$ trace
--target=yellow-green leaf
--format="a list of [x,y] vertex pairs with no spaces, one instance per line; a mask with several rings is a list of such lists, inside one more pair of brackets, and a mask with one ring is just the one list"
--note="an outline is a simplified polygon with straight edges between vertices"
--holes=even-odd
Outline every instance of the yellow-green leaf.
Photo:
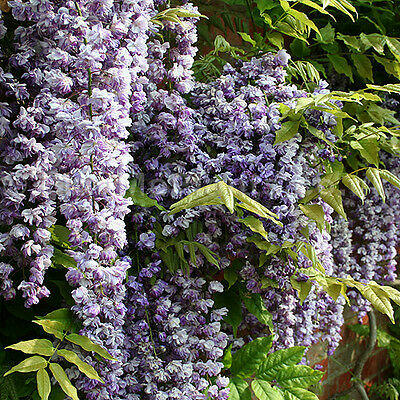
[[277,220],[277,215],[269,210],[264,206],[258,202],[252,199],[244,193],[233,187],[230,187],[233,193],[235,198],[241,202],[237,205],[248,210],[264,218],[272,220],[275,223],[280,226],[282,226],[281,222]]
[[359,38],[355,36],[352,36],[344,35],[340,33],[338,33],[337,37],[341,40],[349,47],[351,47],[358,51],[362,50],[361,49],[361,42]]
[[352,82],[353,80],[353,75],[351,66],[350,66],[345,58],[335,54],[328,54],[327,56],[336,72],[340,74],[344,74],[348,77],[349,77]]
[[251,383],[251,387],[257,399],[262,400],[284,400],[284,398],[279,391],[272,387],[269,382],[262,380],[258,379],[254,379]]
[[50,363],[49,366],[52,373],[54,377],[60,385],[65,394],[70,397],[74,400],[79,400],[77,392],[77,389],[73,386],[68,377],[63,369],[59,364],[55,363]]
[[43,330],[48,333],[53,335],[57,338],[61,340],[62,340],[64,336],[63,332],[64,328],[64,324],[58,321],[52,320],[37,320],[33,321],[33,322],[41,326],[42,326]]
[[32,339],[34,340],[24,341],[20,342],[6,347],[6,349],[10,349],[17,350],[21,351],[27,354],[37,354],[47,356],[52,356],[55,351],[52,344],[49,340],[45,339]]
[[262,236],[268,241],[268,236],[267,232],[266,232],[262,222],[258,219],[252,216],[247,216],[247,217],[243,219],[238,219],[240,220],[238,221],[243,223],[253,231],[253,232],[258,233]]
[[364,54],[362,54],[352,53],[350,56],[352,60],[357,71],[362,78],[365,78],[372,82],[373,80],[373,72],[372,65],[368,57]]
[[346,176],[342,178],[342,180],[343,184],[347,187],[357,196],[364,202],[365,197],[365,193],[369,192],[369,188],[368,186],[362,179],[357,176],[353,174],[347,174]]
[[356,14],[357,16],[357,12],[355,8],[351,3],[346,0],[322,0],[323,9],[324,8],[328,7],[326,6],[331,6],[337,9],[350,17],[353,22],[355,21],[352,13]]
[[301,305],[302,304],[309,294],[312,287],[312,283],[310,280],[304,281],[299,281],[293,276],[290,278],[292,286],[298,293],[298,294],[300,301]]
[[343,207],[341,191],[337,188],[335,187],[331,187],[333,188],[324,189],[320,191],[320,195],[323,200],[328,204],[340,215],[347,219],[347,217]]
[[276,136],[274,144],[275,145],[282,142],[292,139],[297,133],[299,128],[300,121],[288,121],[283,123],[280,129],[276,131]]
[[311,204],[307,205],[299,205],[300,208],[305,215],[309,218],[315,221],[316,221],[317,225],[320,229],[323,229],[325,225],[325,214],[322,206],[317,204]]
[[385,193],[382,182],[380,174],[380,170],[379,170],[375,168],[368,168],[368,169],[366,173],[367,178],[369,179],[385,203]]
[[65,339],[81,347],[85,350],[88,351],[92,351],[98,354],[102,357],[109,360],[115,360],[115,358],[110,355],[104,348],[97,344],[91,341],[88,337],[72,333],[66,336]]
[[361,33],[360,38],[362,42],[366,45],[366,49],[373,47],[378,53],[383,55],[384,53],[384,47],[386,43],[386,37],[382,35],[378,34],[372,34],[366,35],[363,33]]
[[218,197],[217,187],[215,183],[203,187],[197,190],[185,197],[179,201],[171,205],[170,210],[171,208],[170,215],[186,209],[204,205],[218,205],[223,204],[222,199]]
[[67,349],[62,349],[57,351],[57,354],[61,355],[63,357],[70,362],[76,365],[81,372],[85,374],[88,378],[100,381],[100,382],[104,383],[104,382],[100,377],[95,369],[89,364],[80,359],[77,354],[72,351],[66,350]]
[[217,189],[223,202],[230,212],[233,213],[234,211],[234,197],[229,185],[222,181],[221,181],[217,183]]
[[388,74],[394,75],[396,78],[400,79],[400,63],[396,60],[390,60],[386,58],[377,56],[378,55],[374,55],[374,59],[379,63],[384,66],[385,70]]
[[400,93],[400,84],[389,84],[381,86],[368,84],[367,87],[372,90],[374,90],[388,92]]
[[35,371],[45,368],[47,366],[47,362],[43,357],[39,356],[33,356],[24,360],[20,363],[13,367],[3,375],[6,376],[12,373],[17,372],[21,372],[23,373]]
[[390,286],[382,285],[378,285],[376,282],[372,281],[368,284],[371,286],[376,287],[383,291],[387,294],[389,298],[397,304],[400,305],[400,292],[396,289]]
[[400,189],[400,179],[388,170],[381,170],[379,171],[381,178],[382,178],[389,182],[391,184],[395,186]]
[[388,47],[396,59],[400,60],[400,41],[394,38],[385,37],[386,41],[386,43],[388,46]]
[[389,300],[384,291],[377,288],[368,284],[363,284],[358,282],[354,285],[366,299],[371,302],[374,308],[383,313],[387,315],[393,323],[395,323],[393,313],[393,309]]
[[44,369],[40,369],[37,373],[37,387],[38,393],[41,399],[42,400],[48,400],[49,395],[51,391],[51,385],[49,376],[46,370]]
[[318,396],[312,392],[311,392],[306,389],[298,387],[290,387],[283,389],[282,390],[282,391],[285,395],[285,399],[290,400],[318,400]]

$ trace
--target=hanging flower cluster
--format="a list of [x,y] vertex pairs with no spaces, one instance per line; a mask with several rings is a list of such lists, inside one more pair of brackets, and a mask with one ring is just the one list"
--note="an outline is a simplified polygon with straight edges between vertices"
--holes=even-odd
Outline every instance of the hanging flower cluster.
[[[127,329],[129,340],[129,363],[126,367],[130,385],[128,390],[135,394],[132,399],[168,399],[172,398],[195,399],[205,398],[203,392],[207,390],[210,399],[228,400],[229,391],[226,387],[230,380],[221,376],[223,351],[227,347],[228,337],[221,329],[221,321],[228,311],[224,309],[215,309],[212,295],[223,290],[223,286],[218,282],[213,281],[208,283],[202,277],[186,276],[180,271],[175,275],[160,276],[160,259],[142,269],[137,277],[131,277],[128,283],[129,292],[127,318]],[[215,383],[210,386],[210,379]]]
[[[124,357],[124,280],[130,264],[117,258],[117,251],[126,245],[124,216],[129,212],[130,200],[123,198],[129,185],[128,164],[132,159],[126,139],[131,122],[130,115],[143,107],[146,97],[141,79],[148,68],[147,51],[147,35],[150,18],[155,14],[152,1],[86,2],[72,1],[61,3],[49,1],[37,2],[9,2],[14,18],[20,21],[30,21],[15,30],[15,52],[7,61],[22,78],[17,85],[8,74],[2,74],[2,85],[7,96],[14,96],[19,102],[17,106],[5,111],[7,127],[3,154],[2,181],[4,186],[1,192],[2,220],[13,228],[2,236],[6,255],[23,254],[19,267],[30,269],[29,279],[22,281],[19,286],[29,306],[50,293],[43,285],[45,271],[50,266],[53,248],[48,244],[51,237],[49,228],[56,223],[56,217],[65,219],[69,231],[70,253],[78,266],[69,270],[66,277],[69,283],[78,288],[71,293],[77,304],[72,308],[83,321],[83,333],[104,346],[117,360],[101,370],[106,384],[99,387],[97,381],[83,380],[76,385],[88,393],[88,398],[117,399],[125,384],[121,380]],[[2,292],[8,289],[7,296],[12,294],[8,278],[10,266],[2,264]],[[22,252],[18,251],[22,241]]]
[[[396,279],[397,249],[400,239],[397,227],[400,220],[399,208],[400,194],[396,187],[386,186],[387,200],[384,204],[374,188],[362,206],[358,199],[349,195],[346,199],[346,209],[349,210],[348,221],[340,217],[334,220],[332,226],[332,244],[334,248],[335,264],[335,275],[343,277],[349,275],[361,281],[366,282],[372,280],[379,282],[390,282]],[[352,308],[359,313],[360,317],[364,316],[371,308],[370,303],[353,290],[348,294],[353,300]],[[386,155],[383,160],[389,170],[396,175],[400,174],[399,161],[392,156]]]

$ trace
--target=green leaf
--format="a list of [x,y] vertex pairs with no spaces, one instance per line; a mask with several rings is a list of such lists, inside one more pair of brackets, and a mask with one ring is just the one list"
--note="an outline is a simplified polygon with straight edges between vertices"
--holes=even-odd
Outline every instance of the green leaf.
[[246,378],[252,376],[257,370],[261,363],[265,360],[270,349],[272,345],[272,335],[267,337],[263,337],[257,338],[252,341],[244,346],[240,349],[235,352],[232,357],[232,363],[231,370],[232,374],[241,377]]
[[307,205],[299,205],[299,207],[306,216],[311,219],[315,221],[316,221],[317,225],[321,230],[324,229],[325,225],[325,214],[322,206],[317,204],[311,204]]
[[337,37],[344,42],[347,46],[352,48],[356,50],[358,53],[361,49],[361,46],[362,44],[360,40],[360,39],[355,36],[351,36],[340,34],[342,33],[338,33]]
[[379,164],[379,150],[378,143],[376,137],[372,136],[358,141],[351,141],[350,143],[351,147],[358,150],[363,158],[369,163],[378,166]]
[[279,49],[282,49],[284,45],[284,39],[282,35],[278,32],[272,32],[266,34],[266,40],[268,40],[271,44],[275,46]]
[[320,193],[321,198],[328,204],[340,215],[346,219],[347,219],[347,217],[343,207],[341,191],[337,188],[336,187],[332,187],[330,188],[321,190]]
[[[396,78],[400,79],[400,63],[396,60],[390,60],[383,57],[380,57],[376,55],[374,55],[374,59],[379,63],[384,66],[385,70],[388,74],[394,75]],[[389,85],[384,85],[387,86]]]
[[357,176],[353,174],[347,174],[346,176],[342,178],[342,180],[343,184],[347,187],[357,196],[364,202],[365,196],[365,194],[369,191],[369,187],[368,186],[362,179]]
[[62,322],[51,320],[37,320],[32,322],[36,324],[42,326],[43,330],[48,333],[53,335],[57,338],[61,340],[64,338],[64,330],[65,326]]
[[366,49],[373,47],[379,54],[383,55],[384,53],[384,47],[386,43],[386,37],[382,35],[378,34],[372,34],[366,35],[363,33],[361,33],[360,38],[366,47]]
[[217,183],[219,194],[223,202],[230,212],[233,213],[234,211],[234,198],[233,193],[229,185],[222,181],[221,181]]
[[327,25],[319,30],[319,35],[316,36],[317,41],[321,43],[328,44],[333,42],[335,38],[335,30],[331,25],[329,22]]
[[372,82],[373,80],[373,72],[372,65],[368,57],[364,54],[360,54],[352,53],[350,56],[359,75],[363,78],[367,79]]
[[295,387],[299,387],[307,389],[311,385],[315,384],[321,380],[324,374],[324,373],[320,371],[314,370],[308,366],[304,365],[291,365],[293,366],[283,368],[278,370],[275,378],[280,385],[286,388]]
[[61,265],[62,266],[66,268],[75,268],[77,267],[77,263],[74,259],[74,258],[70,256],[56,248],[55,247],[54,252],[54,253],[51,260],[52,260],[53,264]]
[[371,118],[372,122],[375,122],[383,126],[386,122],[390,122],[390,123],[395,125],[399,125],[400,123],[395,117],[396,112],[379,106],[375,104],[369,104],[366,110],[368,114]]
[[321,13],[328,15],[334,20],[336,21],[334,17],[322,7],[314,2],[310,0],[299,0],[299,2],[317,10]]
[[100,377],[95,369],[89,364],[81,360],[75,352],[64,349],[59,349],[61,350],[57,350],[57,354],[61,355],[63,357],[68,361],[76,365],[80,371],[88,377],[88,378],[96,380],[101,382],[104,383],[104,382]]
[[229,284],[228,289],[232,286],[234,285],[238,278],[238,276],[236,272],[231,269],[228,269],[224,270],[224,278],[228,283]]
[[297,133],[299,128],[300,121],[288,121],[283,123],[280,129],[276,131],[276,136],[274,144],[275,145],[282,142],[292,139]]
[[368,168],[366,174],[367,177],[371,182],[385,203],[386,196],[385,198],[385,193],[382,182],[380,174],[380,170],[375,168]]
[[41,399],[44,400],[48,400],[51,390],[51,385],[49,376],[46,370],[44,369],[39,369],[37,373],[37,387],[38,393]]
[[69,239],[70,232],[68,228],[64,226],[60,225],[54,225],[48,229],[51,233],[51,240],[55,243],[62,247],[66,248],[70,248]]
[[227,369],[231,367],[232,361],[232,355],[231,351],[232,347],[232,343],[228,348],[225,349],[224,354],[222,360],[222,364],[223,362],[224,368],[226,368]]
[[229,396],[229,400],[251,400],[251,393],[249,389],[249,384],[244,380],[238,377],[233,376],[235,377],[230,377],[230,382],[228,386],[230,390]]
[[210,250],[204,245],[200,243],[196,242],[194,242],[192,243],[196,246],[206,259],[209,262],[214,265],[218,268],[220,267],[219,265],[218,258],[217,260],[218,255]]
[[233,288],[216,295],[214,297],[219,308],[225,307],[229,310],[227,314],[224,318],[224,321],[232,326],[234,335],[236,337],[238,328],[242,321],[242,306],[239,293]]
[[395,57],[395,58],[399,60],[400,58],[400,41],[394,38],[385,37],[386,41],[386,43],[389,49]]
[[20,363],[13,367],[3,375],[6,376],[12,373],[17,372],[21,372],[23,373],[35,371],[45,368],[47,366],[47,362],[43,357],[39,356],[33,356],[24,360]]
[[340,74],[344,74],[348,77],[349,77],[352,82],[353,80],[353,75],[351,66],[350,66],[345,58],[335,54],[328,54],[327,56],[332,65],[336,72]]
[[357,283],[355,286],[366,299],[371,302],[371,303],[375,309],[387,315],[393,323],[395,323],[393,315],[393,309],[391,305],[390,301],[383,291],[378,288],[372,286],[368,284]]
[[65,308],[61,308],[53,311],[49,313],[44,316],[36,316],[37,319],[41,320],[45,320],[56,321],[62,324],[64,328],[64,329],[68,329],[73,323],[73,314],[70,309]]
[[264,218],[268,219],[272,221],[279,226],[283,226],[281,222],[277,220],[277,215],[269,210],[261,204],[251,198],[245,194],[233,187],[230,187],[236,199],[242,203],[236,204],[239,206]]
[[243,223],[248,227],[254,232],[259,234],[265,238],[268,242],[268,234],[265,230],[263,223],[258,219],[252,216],[247,216],[246,218],[242,219],[238,219],[239,222]]
[[81,347],[85,350],[88,351],[92,351],[96,353],[102,357],[109,360],[115,361],[115,358],[110,355],[104,348],[97,344],[91,341],[88,337],[72,333],[66,336],[65,339]]
[[232,201],[232,196],[229,195],[228,192],[230,188],[225,182],[221,181],[220,182],[208,185],[201,188],[197,190],[185,197],[179,201],[171,205],[170,210],[170,214],[174,214],[185,209],[187,209],[199,206],[212,205],[217,205],[224,204],[223,197],[228,198],[229,203],[226,206],[232,214],[234,211]]
[[17,350],[21,351],[27,354],[37,354],[47,356],[52,356],[55,351],[52,344],[49,340],[45,339],[32,339],[34,340],[23,341],[6,347],[6,349],[10,349]]
[[251,294],[247,294],[242,296],[243,301],[248,311],[252,314],[263,324],[269,327],[271,333],[273,333],[273,327],[272,316],[266,307],[260,294],[258,293],[253,293]]
[[281,389],[285,396],[285,400],[317,400],[319,399],[317,395],[303,388],[293,387],[289,388]]
[[[288,8],[286,11],[289,15],[293,16],[296,20],[301,22],[303,24],[309,28],[313,30],[318,34],[319,34],[319,30],[318,28],[312,20],[307,17],[307,15],[299,11],[292,8]],[[287,3],[288,2],[284,0],[280,0],[281,6],[283,3]]]
[[386,295],[393,301],[397,304],[400,305],[400,292],[396,289],[390,286],[384,285],[378,285],[376,282],[372,281],[368,283],[370,286],[378,289],[381,291],[385,292]]
[[256,41],[252,39],[250,35],[244,32],[237,32],[241,37],[243,40],[244,41],[250,43],[253,47],[256,46]]
[[251,382],[251,387],[257,399],[262,400],[284,400],[284,399],[280,392],[272,387],[269,382],[263,380],[255,379]]
[[257,377],[262,379],[271,380],[275,379],[277,374],[279,370],[292,366],[299,363],[302,359],[305,351],[305,347],[300,346],[296,346],[290,348],[278,350],[267,357],[261,364],[257,373]]
[[311,281],[310,280],[304,281],[297,281],[297,279],[293,276],[290,278],[292,286],[298,293],[299,299],[302,304],[307,297],[312,287],[313,286]]
[[395,186],[400,189],[400,179],[388,170],[379,170],[380,176],[382,178],[389,182],[391,184]]
[[130,186],[126,193],[125,197],[130,197],[134,205],[144,207],[153,207],[153,206],[162,211],[163,211],[167,210],[162,206],[154,199],[152,199],[140,189],[138,185],[136,180],[133,180],[130,182]]
[[392,93],[399,93],[400,95],[400,84],[391,84],[383,85],[383,86],[367,84],[367,87],[372,90],[382,91]]
[[274,254],[278,253],[281,249],[281,247],[277,245],[275,245],[264,240],[257,238],[259,237],[251,236],[253,237],[249,237],[245,240],[248,242],[253,243],[261,250],[262,250],[266,251],[266,255]]
[[355,8],[351,3],[346,0],[322,0],[323,9],[329,6],[333,7],[337,9],[350,17],[353,22],[355,21],[352,13],[356,14],[357,16],[357,12]]
[[77,389],[73,386],[62,367],[59,364],[55,363],[50,363],[49,366],[52,373],[54,377],[60,385],[65,394],[70,397],[74,400],[79,400],[77,393]]

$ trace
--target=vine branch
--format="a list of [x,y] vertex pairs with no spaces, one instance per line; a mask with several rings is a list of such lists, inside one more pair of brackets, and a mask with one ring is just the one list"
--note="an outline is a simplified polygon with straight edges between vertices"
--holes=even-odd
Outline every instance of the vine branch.
[[354,368],[352,372],[354,384],[350,388],[343,391],[335,394],[327,400],[334,400],[346,395],[353,391],[354,389],[358,391],[362,399],[363,400],[370,400],[364,386],[362,379],[362,372],[366,363],[368,359],[371,355],[375,347],[377,338],[377,326],[375,314],[373,310],[368,313],[369,321],[369,337],[367,345],[365,350],[359,357],[355,364]]

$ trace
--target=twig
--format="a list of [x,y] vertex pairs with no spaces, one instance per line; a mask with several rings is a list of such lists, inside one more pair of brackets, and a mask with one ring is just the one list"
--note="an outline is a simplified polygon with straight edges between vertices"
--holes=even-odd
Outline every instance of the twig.
[[354,384],[350,388],[345,390],[330,397],[329,400],[339,399],[337,398],[344,396],[354,390],[354,389],[358,391],[362,399],[363,400],[370,400],[364,386],[362,379],[362,373],[364,366],[374,349],[376,344],[377,336],[377,326],[375,314],[373,310],[368,313],[369,319],[369,337],[366,349],[359,357],[355,364],[354,368],[352,372]]

